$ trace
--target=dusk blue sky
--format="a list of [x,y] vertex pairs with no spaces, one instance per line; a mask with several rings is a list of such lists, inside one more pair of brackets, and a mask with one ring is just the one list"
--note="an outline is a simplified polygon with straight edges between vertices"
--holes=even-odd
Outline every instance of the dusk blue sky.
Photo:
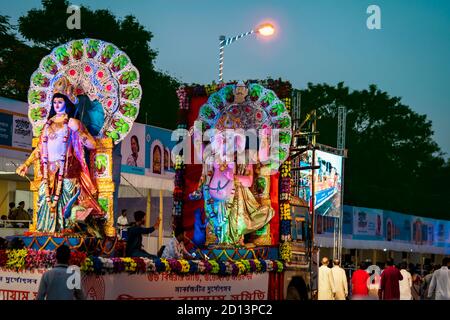
[[[393,96],[401,96],[403,102],[420,114],[426,114],[433,123],[435,139],[445,153],[450,154],[450,0],[408,0],[373,1],[357,0],[334,1],[328,0],[305,1],[301,0],[239,0],[216,1],[210,0],[126,0],[100,0],[96,1],[71,1],[72,4],[82,4],[94,9],[108,9],[120,17],[130,14],[136,16],[140,23],[155,35],[150,45],[159,52],[155,67],[170,74],[185,82],[208,83],[218,78],[218,37],[222,34],[233,36],[249,30],[262,21],[269,19],[277,25],[276,36],[269,40],[252,36],[234,43],[225,49],[224,80],[275,77],[280,77],[291,82],[295,88],[304,88],[308,82],[335,84],[343,80],[351,89],[362,89],[373,83]],[[13,23],[30,9],[41,7],[41,0],[20,0],[6,2],[2,0],[1,14],[10,15]],[[366,10],[370,4],[377,4],[381,9],[382,30],[369,30],[366,26],[367,15]]]

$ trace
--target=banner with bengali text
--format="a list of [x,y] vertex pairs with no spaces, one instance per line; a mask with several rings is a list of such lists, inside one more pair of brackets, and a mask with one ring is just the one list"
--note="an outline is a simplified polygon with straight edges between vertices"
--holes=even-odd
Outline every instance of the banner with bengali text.
[[[251,274],[235,276],[201,275],[151,274],[133,274],[121,273],[119,274],[97,275],[82,275],[81,282],[84,292],[88,300],[211,300],[268,300],[269,273]],[[0,268],[0,300],[34,300],[37,294],[42,274],[47,270],[38,270],[14,272]]]

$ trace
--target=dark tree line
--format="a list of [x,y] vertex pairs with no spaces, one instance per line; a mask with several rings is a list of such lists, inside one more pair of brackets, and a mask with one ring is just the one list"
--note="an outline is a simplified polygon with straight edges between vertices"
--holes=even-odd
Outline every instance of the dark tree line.
[[423,115],[418,114],[402,103],[400,98],[394,97],[372,85],[366,90],[351,90],[342,83],[332,86],[325,84],[309,84],[305,90],[301,90],[302,114],[304,116],[313,109],[317,109],[319,137],[318,142],[335,147],[337,140],[337,110],[339,105],[347,107],[346,132],[346,147],[349,153],[345,163],[345,178],[344,203],[351,205],[383,209],[432,217],[448,219],[450,204],[450,161],[445,161],[444,156],[439,147],[433,139],[432,123]]
[[[179,85],[178,81],[169,75],[155,69],[154,62],[158,53],[149,46],[154,35],[142,26],[133,15],[127,15],[122,19],[115,17],[109,10],[92,10],[87,7],[81,6],[81,29],[68,29],[66,25],[67,20],[70,15],[66,13],[69,4],[68,0],[42,0],[42,9],[32,9],[19,19],[18,27],[13,27],[9,22],[8,17],[0,16],[0,38],[2,45],[0,52],[0,95],[26,101],[30,77],[33,71],[37,69],[40,60],[54,48],[71,40],[85,38],[96,38],[113,43],[127,54],[140,73],[140,80],[143,91],[141,103],[141,108],[137,121],[167,128],[176,128],[176,119],[175,115],[178,109],[178,103],[176,91]],[[20,41],[17,31],[23,38],[28,41]]]

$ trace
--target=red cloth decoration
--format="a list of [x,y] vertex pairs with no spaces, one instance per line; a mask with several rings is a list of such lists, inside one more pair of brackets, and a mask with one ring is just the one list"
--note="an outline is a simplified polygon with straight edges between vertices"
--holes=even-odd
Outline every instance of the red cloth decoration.
[[[193,201],[188,199],[189,194],[196,190],[202,171],[202,165],[200,164],[185,165],[184,180],[184,191],[182,220],[183,228],[186,232],[186,236],[192,240],[193,236],[195,219],[194,212],[197,208],[204,208],[204,204],[203,200]],[[190,102],[189,109],[187,113],[187,117],[188,131],[193,125],[195,120],[197,119],[200,107],[207,102],[208,96],[201,96],[199,97],[193,97],[189,100]],[[193,145],[191,140],[191,150],[194,150]],[[194,156],[192,151],[192,157],[191,162],[193,162]]]
[[268,301],[269,300],[283,300],[284,288],[284,272],[279,273],[277,272],[271,272],[270,271],[269,276]]
[[272,245],[279,245],[280,234],[279,236],[280,228],[279,205],[279,180],[280,172],[270,176],[270,191],[271,205],[275,212],[275,216],[271,219],[270,223],[270,229],[271,235]]

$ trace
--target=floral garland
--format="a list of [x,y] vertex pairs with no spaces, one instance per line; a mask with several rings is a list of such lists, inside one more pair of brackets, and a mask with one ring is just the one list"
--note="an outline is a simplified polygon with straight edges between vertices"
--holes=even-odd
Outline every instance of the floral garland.
[[[235,84],[239,81],[233,80],[235,81],[229,81],[225,83],[215,83],[214,80],[211,84],[203,85],[195,84],[182,86],[177,90],[177,94],[180,102],[180,107],[186,105],[182,103],[188,99],[185,97],[205,96],[209,96],[218,91],[228,84]],[[292,91],[292,84],[288,81],[283,81],[279,79],[276,80],[272,79],[267,79],[262,81],[252,80],[245,81],[248,83],[257,83],[275,92],[279,98],[288,99],[290,100],[290,96]]]
[[18,250],[6,250],[7,256],[6,266],[5,264],[6,269],[9,269],[17,271],[25,269],[26,265],[27,250],[25,249],[22,249]]
[[174,183],[173,202],[173,209],[174,213],[172,213],[176,216],[181,216],[182,212],[183,204],[183,194],[184,180],[183,182],[184,176],[184,166],[182,158],[182,156],[178,155],[177,155],[175,159],[175,179]]
[[[67,114],[64,114],[63,124],[64,128],[64,135],[63,139],[64,147],[63,151],[59,160],[60,164],[58,171],[57,179],[57,185],[54,196],[50,195],[49,179],[48,174],[48,143],[49,135],[48,131],[51,126],[54,122],[56,116],[48,120],[46,125],[44,129],[44,133],[42,141],[43,145],[43,151],[41,160],[43,165],[43,182],[45,185],[45,190],[46,200],[50,207],[56,207],[58,201],[61,194],[63,179],[65,174],[66,168],[66,155],[68,146],[69,134],[70,132],[68,126],[69,119]],[[56,133],[52,134],[56,136]]]
[[[280,167],[280,194],[279,198],[280,226],[280,234],[281,240],[279,252],[280,256],[283,261],[290,262],[292,257],[291,244],[291,219],[292,221],[290,204],[291,196],[291,185],[292,181],[291,177],[291,165],[290,156]],[[291,98],[285,96],[282,100],[286,107],[289,112],[291,111]],[[277,85],[281,85],[277,81]]]
[[[70,264],[79,266],[82,272],[88,274],[109,274],[126,273],[133,274],[156,273],[195,274],[213,274],[227,276],[229,275],[234,276],[251,273],[280,272],[284,270],[283,262],[275,260],[253,259],[242,259],[234,261],[168,259],[160,258],[153,260],[146,258],[131,257],[119,258],[106,258],[94,256],[88,256],[83,252],[75,251],[71,253]],[[22,249],[20,250],[0,250],[0,268],[16,271],[38,269],[47,269],[53,267],[56,263],[55,252],[43,250]]]

